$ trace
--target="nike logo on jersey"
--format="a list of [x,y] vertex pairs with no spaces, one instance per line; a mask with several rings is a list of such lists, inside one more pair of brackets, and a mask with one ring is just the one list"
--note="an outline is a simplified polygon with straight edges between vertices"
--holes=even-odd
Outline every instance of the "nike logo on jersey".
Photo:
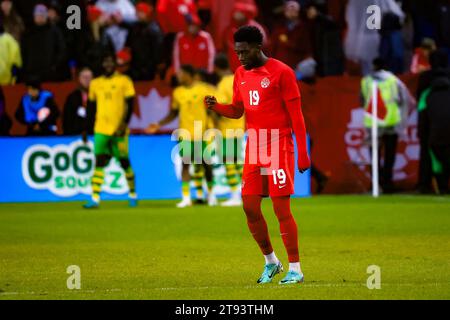
[[242,85],[246,84],[246,82],[241,82],[241,86]]
[[282,189],[286,187],[288,185],[283,185],[282,187],[280,184],[279,189]]

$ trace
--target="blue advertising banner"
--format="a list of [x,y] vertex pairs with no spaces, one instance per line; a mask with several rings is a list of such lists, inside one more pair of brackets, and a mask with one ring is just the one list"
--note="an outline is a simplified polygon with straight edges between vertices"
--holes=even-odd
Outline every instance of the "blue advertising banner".
[[[91,192],[90,180],[95,164],[92,140],[85,144],[78,138],[60,137],[29,137],[25,138],[0,138],[0,148],[2,152],[0,159],[0,202],[37,202],[87,200]],[[163,136],[130,136],[130,159],[136,175],[136,188],[140,199],[175,199],[180,198],[180,185],[181,163],[176,151],[176,142],[171,140],[170,134]],[[124,174],[118,163],[114,158],[105,170],[105,182],[102,188],[102,199],[126,199],[128,192],[128,188]],[[215,184],[215,191],[218,196],[227,194],[229,190],[226,183],[224,166],[214,165]],[[297,174],[295,178],[295,186],[296,196],[310,196],[310,175],[308,171],[304,175]]]

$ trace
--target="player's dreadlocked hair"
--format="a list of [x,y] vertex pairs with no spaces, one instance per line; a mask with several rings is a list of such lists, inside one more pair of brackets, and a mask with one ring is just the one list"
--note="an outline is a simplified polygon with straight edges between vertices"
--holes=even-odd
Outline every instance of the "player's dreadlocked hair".
[[262,45],[263,41],[263,35],[261,31],[256,27],[247,25],[248,26],[243,26],[238,29],[234,34],[234,42],[246,42],[250,44],[255,44]]

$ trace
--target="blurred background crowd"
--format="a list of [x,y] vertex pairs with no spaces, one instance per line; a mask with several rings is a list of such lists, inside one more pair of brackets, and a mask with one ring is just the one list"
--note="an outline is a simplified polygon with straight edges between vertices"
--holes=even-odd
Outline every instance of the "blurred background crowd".
[[[12,117],[27,128],[26,135],[53,135],[58,132],[67,135],[78,135],[82,131],[90,81],[102,73],[102,58],[110,52],[116,56],[118,70],[136,81],[158,80],[171,87],[177,87],[177,73],[184,64],[194,67],[200,80],[216,84],[218,80],[214,62],[218,56],[226,57],[233,72],[240,64],[234,51],[233,34],[242,25],[254,25],[263,32],[265,53],[284,62],[294,70],[298,80],[313,85],[318,78],[334,76],[341,77],[352,76],[363,77],[361,92],[362,106],[370,109],[370,99],[364,87],[374,79],[385,86],[381,93],[386,106],[397,108],[408,101],[404,97],[412,94],[418,102],[418,136],[421,146],[420,153],[419,186],[424,186],[425,192],[430,188],[432,160],[428,151],[431,145],[438,145],[444,158],[450,158],[450,133],[447,124],[450,120],[450,73],[448,66],[450,51],[450,0],[252,0],[13,0],[0,0],[0,135],[9,135],[13,122]],[[386,180],[391,181],[399,135],[398,131],[410,117],[403,113],[390,131],[384,130]],[[26,83],[27,92],[21,99],[14,115],[7,115],[2,86]],[[77,89],[67,96],[63,108],[58,108],[52,92],[41,89],[41,83],[58,83],[69,82],[78,84]],[[75,4],[80,10],[80,28],[73,29],[68,24],[74,23],[73,11],[69,7]],[[396,76],[413,76],[415,84],[407,89]],[[46,105],[45,114],[36,108],[31,119],[24,110],[35,105]],[[321,186],[326,177],[313,167],[313,173]],[[379,19],[366,9],[375,4],[380,10]],[[398,91],[398,99],[385,98]],[[315,127],[317,132],[325,129],[320,123]],[[57,122],[62,124],[62,129],[57,127]]]
[[[429,54],[440,47],[450,53],[450,0],[427,1],[423,0],[300,0],[296,1],[268,0],[108,0],[86,1],[60,0],[0,0],[0,85],[6,85],[38,78],[41,82],[74,80],[79,70],[88,67],[96,77],[101,71],[101,58],[107,50],[114,52],[118,59],[121,71],[131,76],[133,80],[151,80],[157,77],[169,80],[182,64],[190,64],[211,73],[215,54],[219,52],[227,53],[233,71],[239,64],[233,50],[232,34],[239,26],[247,24],[258,26],[265,36],[265,50],[270,56],[282,60],[296,70],[298,79],[307,81],[317,76],[343,75],[366,75],[370,72],[373,58],[382,57],[389,70],[397,74],[410,72],[419,73],[430,69]],[[367,28],[367,16],[360,13],[371,4],[380,5],[382,16],[381,30],[371,30]],[[70,30],[66,25],[69,15],[66,8],[75,3],[81,8],[81,30]]]

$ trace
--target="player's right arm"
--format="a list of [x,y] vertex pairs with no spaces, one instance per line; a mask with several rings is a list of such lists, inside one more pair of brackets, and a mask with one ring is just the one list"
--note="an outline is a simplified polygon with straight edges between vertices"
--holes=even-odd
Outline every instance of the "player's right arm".
[[150,134],[155,134],[162,127],[170,123],[174,120],[179,116],[179,103],[177,97],[177,93],[176,88],[173,94],[171,109],[167,116],[165,117],[161,120],[159,122],[150,124],[145,130],[145,133]]
[[212,96],[206,96],[204,101],[207,108],[210,110],[214,111],[220,115],[229,118],[234,119],[238,119],[242,117],[244,113],[244,105],[241,98],[240,93],[237,86],[238,81],[237,79],[238,77],[236,73],[233,85],[233,100],[231,104],[222,104],[218,102],[216,97]]

